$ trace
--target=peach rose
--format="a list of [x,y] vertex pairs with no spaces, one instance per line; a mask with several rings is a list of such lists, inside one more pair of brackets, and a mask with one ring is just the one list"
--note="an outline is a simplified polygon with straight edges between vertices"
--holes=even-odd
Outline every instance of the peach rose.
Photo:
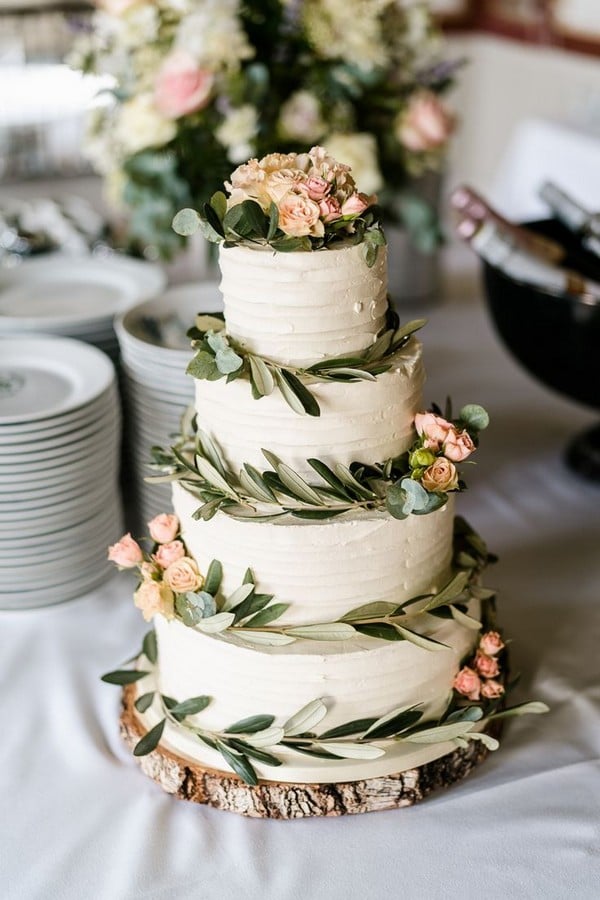
[[116,544],[110,546],[108,552],[108,560],[114,563],[120,568],[126,569],[138,566],[143,560],[143,553],[141,548],[137,542],[132,538],[130,533],[126,533]]
[[328,196],[321,200],[319,203],[320,216],[324,222],[329,222],[334,221],[340,218],[342,214],[342,210],[338,201],[334,196]]
[[199,572],[196,562],[191,558],[183,556],[169,565],[164,574],[164,580],[169,587],[177,593],[185,593],[189,591],[195,591],[202,587],[203,581],[203,577]]
[[266,178],[265,186],[267,192],[270,197],[276,204],[280,203],[287,193],[297,187],[304,175],[300,170],[291,168],[284,168],[269,173]]
[[494,680],[489,679],[483,683],[481,689],[481,695],[487,699],[496,699],[502,696],[506,692],[502,684]]
[[157,614],[161,614],[168,618],[173,618],[174,614],[174,597],[173,592],[168,585],[163,582],[149,581],[143,581],[138,588],[134,595],[134,600],[135,606],[141,610],[145,620],[150,621]]
[[469,667],[465,665],[458,673],[455,677],[453,684],[454,689],[459,693],[467,697],[471,700],[478,700],[480,697],[481,681],[477,673]]
[[482,652],[478,651],[475,658],[475,668],[479,674],[486,678],[493,678],[499,674],[500,670],[497,659]]
[[179,521],[176,515],[172,514],[159,514],[147,523],[150,535],[155,542],[161,544],[168,543],[174,540],[179,531]]
[[436,94],[427,90],[422,90],[413,94],[405,111],[401,113],[396,125],[396,136],[399,142],[410,151],[423,152],[436,150],[446,143],[454,128],[455,118],[448,110]]
[[455,430],[453,425],[442,417],[430,412],[424,413],[416,413],[414,421],[415,429],[420,437],[424,438],[424,446],[429,449],[439,450],[447,438],[450,431]]
[[185,556],[185,546],[180,540],[176,540],[160,545],[153,557],[156,562],[162,569],[166,569],[172,564]]
[[429,492],[443,492],[456,490],[458,486],[458,476],[455,467],[452,462],[443,457],[438,457],[425,471],[421,479],[422,486]]
[[343,203],[341,212],[344,216],[348,215],[357,216],[361,215],[365,210],[370,205],[374,202],[374,198],[370,198],[363,193],[355,192]]
[[505,645],[500,635],[497,631],[490,631],[483,634],[480,639],[479,646],[482,652],[490,656],[496,655]]
[[331,190],[331,183],[327,180],[319,175],[312,175],[307,178],[307,180],[299,185],[302,190],[306,191],[310,199],[318,202],[324,199]]
[[323,223],[320,219],[320,209],[318,204],[306,196],[304,192],[296,189],[288,192],[279,205],[279,226],[285,234],[298,237],[310,235],[321,237],[324,233]]
[[145,561],[140,565],[139,570],[141,575],[144,580],[152,580],[156,579],[160,572],[159,567],[154,563]]
[[163,116],[172,120],[196,111],[207,105],[213,85],[214,78],[211,72],[198,67],[193,57],[181,50],[176,50],[168,56],[159,70],[155,84],[154,99],[157,108]]
[[443,452],[446,457],[454,462],[460,462],[468,458],[471,454],[476,449],[473,441],[467,431],[458,431],[454,427],[447,435],[442,448]]

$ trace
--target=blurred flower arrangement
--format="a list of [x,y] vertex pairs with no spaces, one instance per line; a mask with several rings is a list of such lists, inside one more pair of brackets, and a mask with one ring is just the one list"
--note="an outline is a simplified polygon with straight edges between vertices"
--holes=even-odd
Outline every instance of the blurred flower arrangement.
[[91,115],[86,150],[92,162],[106,178],[109,197],[128,210],[130,237],[142,248],[152,247],[165,258],[173,254],[183,239],[170,230],[171,219],[182,206],[193,206],[222,186],[234,164],[277,150],[302,152],[318,141],[334,156],[352,166],[360,192],[377,192],[389,216],[395,212],[423,249],[435,247],[439,234],[434,215],[413,199],[398,203],[400,193],[413,179],[441,166],[455,120],[439,97],[451,85],[457,64],[441,60],[441,42],[425,3],[415,0],[120,0],[99,0],[90,32],[80,37],[69,61],[86,72],[110,74],[115,82]]

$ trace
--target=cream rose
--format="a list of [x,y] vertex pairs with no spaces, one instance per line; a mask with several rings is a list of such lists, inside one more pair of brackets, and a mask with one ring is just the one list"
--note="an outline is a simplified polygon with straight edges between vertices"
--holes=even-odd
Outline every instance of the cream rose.
[[454,128],[455,119],[435,93],[427,90],[421,90],[412,95],[406,109],[400,113],[396,121],[395,130],[395,135],[400,144],[410,151],[417,152],[433,151],[443,146],[449,138]]
[[196,562],[191,558],[184,556],[173,562],[164,572],[164,581],[175,593],[185,593],[189,591],[195,591],[201,588],[204,580],[198,569]]
[[425,471],[421,479],[422,486],[429,492],[443,492],[456,490],[458,486],[458,476],[455,467],[452,462],[443,457],[438,457]]
[[454,462],[460,462],[468,458],[475,449],[475,445],[468,432],[464,430],[459,432],[456,428],[452,428],[448,433],[443,443],[442,449],[445,456]]
[[298,237],[310,235],[320,237],[324,235],[324,226],[320,218],[320,209],[318,204],[307,197],[305,193],[295,188],[286,194],[279,205],[279,226],[285,234]]
[[185,556],[185,548],[183,544],[179,539],[160,545],[153,557],[156,562],[162,569],[166,569],[174,563]]
[[163,582],[149,581],[143,581],[134,594],[134,605],[141,610],[145,620],[150,621],[157,614],[161,614],[168,618],[173,618],[174,614],[174,597],[173,592],[168,585]]
[[154,97],[156,106],[161,114],[170,119],[175,119],[203,108],[208,103],[214,82],[214,76],[210,71],[200,68],[192,57],[184,51],[176,50],[166,58],[158,73],[156,80]]
[[179,532],[180,524],[177,516],[173,514],[163,514],[156,515],[148,524],[150,535],[155,542],[161,544],[173,541]]
[[137,542],[132,538],[130,533],[126,533],[116,544],[110,546],[108,552],[108,560],[114,563],[121,568],[134,568],[143,562],[143,553],[141,548]]
[[290,190],[301,186],[301,182],[304,177],[304,173],[300,169],[283,168],[267,174],[265,185],[267,193],[274,203],[279,204],[283,198]]
[[415,415],[414,424],[418,435],[424,439],[424,447],[428,449],[439,450],[449,434],[455,428],[452,424],[442,417],[430,412],[418,413]]
[[481,685],[481,681],[477,673],[469,667],[465,666],[457,674],[453,682],[453,686],[456,691],[472,700],[478,700],[480,697]]
[[490,656],[496,655],[505,645],[500,635],[497,631],[490,631],[483,634],[480,639],[479,646],[482,652]]
[[487,699],[497,699],[505,694],[505,690],[502,684],[494,680],[491,679],[484,682],[481,687],[481,695]]
[[499,674],[500,668],[497,659],[482,652],[478,651],[475,658],[475,668],[480,675],[486,678],[494,678]]

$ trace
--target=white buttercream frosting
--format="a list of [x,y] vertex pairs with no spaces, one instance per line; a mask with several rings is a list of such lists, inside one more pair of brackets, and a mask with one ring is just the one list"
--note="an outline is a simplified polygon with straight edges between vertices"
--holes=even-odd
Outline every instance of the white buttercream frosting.
[[391,360],[391,369],[371,381],[314,383],[309,386],[320,406],[321,414],[317,417],[299,415],[291,409],[277,389],[271,394],[258,400],[253,399],[247,379],[237,379],[227,384],[224,379],[218,381],[196,380],[196,406],[199,427],[208,433],[220,447],[229,465],[237,472],[246,461],[262,470],[266,467],[261,448],[269,449],[305,477],[313,473],[305,460],[314,457],[327,463],[340,462],[347,465],[352,462],[376,463],[403,453],[414,441],[414,414],[421,409],[424,370],[421,357],[421,344],[413,337]]
[[275,253],[271,248],[240,246],[220,249],[221,287],[228,333],[252,352],[285,364],[303,365],[325,358],[350,355],[369,346],[384,325],[387,305],[386,247],[381,247],[374,265],[369,269],[365,260],[363,244],[313,252]]
[[[192,721],[208,729],[221,730],[241,719],[256,714],[274,715],[279,726],[311,700],[323,698],[329,713],[317,729],[318,733],[360,717],[379,717],[396,708],[420,704],[428,721],[442,714],[450,698],[452,681],[464,657],[473,649],[476,634],[450,620],[441,621],[424,615],[414,627],[448,646],[445,650],[427,651],[407,642],[385,642],[360,635],[346,642],[317,643],[303,640],[280,648],[249,648],[230,640],[202,634],[176,620],[168,621],[159,616],[155,619],[160,659],[159,691],[178,700],[201,695],[213,696],[213,702]],[[380,742],[388,751],[384,757],[370,761],[313,759],[279,747],[274,751],[286,764],[276,769],[256,763],[257,772],[263,778],[292,782],[326,782],[361,779],[389,774],[420,764],[452,750],[452,745],[421,746]],[[172,749],[214,768],[225,768],[222,757],[182,730],[168,726],[163,741]],[[156,704],[144,720],[149,726],[157,722],[160,712]],[[147,687],[142,680],[139,690],[144,693]]]
[[191,518],[200,503],[178,483],[173,488],[174,509],[180,520],[183,537],[189,552],[197,561],[201,571],[205,574],[212,559],[218,559],[223,565],[222,591],[226,597],[241,585],[246,567],[252,568],[259,592],[273,594],[278,602],[291,604],[278,621],[287,624],[306,624],[337,620],[352,609],[370,602],[382,600],[399,603],[439,588],[448,579],[452,553],[453,499],[435,513],[398,520],[383,512],[352,514],[317,522],[286,517],[267,522],[234,519],[221,511],[208,522]]

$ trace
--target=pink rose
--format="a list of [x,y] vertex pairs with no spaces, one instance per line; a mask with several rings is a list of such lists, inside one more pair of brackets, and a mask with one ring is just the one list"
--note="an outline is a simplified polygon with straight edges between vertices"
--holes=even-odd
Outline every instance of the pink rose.
[[134,594],[134,605],[141,610],[145,620],[150,621],[157,614],[161,614],[168,618],[173,618],[174,614],[174,596],[172,591],[169,586],[162,582],[150,581],[143,581]]
[[183,544],[179,539],[168,543],[161,544],[154,555],[153,558],[162,569],[167,569],[173,563],[185,556],[185,548]]
[[319,175],[311,175],[307,180],[299,185],[308,195],[310,199],[318,202],[324,199],[331,189],[331,185],[329,181]]
[[155,542],[161,544],[168,543],[174,540],[179,531],[179,521],[176,515],[172,514],[159,514],[148,523],[148,526],[150,535]]
[[124,569],[137,567],[143,560],[143,554],[142,550],[136,541],[128,533],[115,544],[110,546],[108,552],[108,560],[114,563],[119,567]]
[[455,462],[460,462],[468,458],[476,448],[473,441],[467,431],[457,431],[454,427],[447,435],[442,448],[444,455],[449,459]]
[[355,192],[346,199],[342,206],[342,214],[345,216],[358,216],[362,214],[373,201],[373,199],[362,193]]
[[497,631],[490,631],[483,634],[480,639],[479,646],[482,652],[490,656],[496,655],[505,645],[500,635]]
[[478,700],[480,697],[481,681],[477,673],[469,667],[465,666],[458,673],[455,677],[453,684],[454,689],[459,693],[467,697],[471,700]]
[[279,226],[284,233],[291,236],[303,236],[310,235],[321,237],[324,233],[323,223],[320,219],[320,208],[316,202],[307,197],[305,193],[299,190],[292,190],[287,193],[279,204]]
[[481,695],[487,699],[496,699],[502,696],[506,692],[502,684],[494,680],[489,679],[483,683],[481,689]]
[[416,413],[414,423],[417,432],[420,437],[424,438],[424,446],[429,449],[439,450],[446,439],[451,430],[455,430],[452,424],[440,416],[438,416],[431,412],[424,413]]
[[480,675],[486,678],[493,678],[499,674],[500,670],[497,659],[482,652],[478,651],[475,658],[475,668]]
[[334,196],[327,196],[319,202],[319,207],[321,219],[325,222],[329,222],[334,221],[340,218],[342,213],[342,210],[338,201]]
[[456,490],[458,486],[458,476],[455,468],[452,462],[443,457],[438,457],[425,471],[422,476],[421,481],[422,486],[429,492],[444,492]]
[[191,558],[184,556],[171,563],[164,573],[164,580],[169,587],[177,593],[185,593],[189,591],[193,592],[202,587],[203,581],[203,577],[199,572],[196,562]]
[[159,71],[156,79],[154,97],[155,104],[160,113],[167,118],[175,119],[203,108],[207,104],[213,85],[214,78],[211,72],[198,67],[193,58],[184,51],[176,50],[168,56]]
[[447,109],[435,93],[427,90],[420,90],[412,95],[406,109],[400,116],[396,130],[396,136],[401,144],[409,150],[416,152],[423,152],[436,150],[446,143],[454,128],[455,118]]

